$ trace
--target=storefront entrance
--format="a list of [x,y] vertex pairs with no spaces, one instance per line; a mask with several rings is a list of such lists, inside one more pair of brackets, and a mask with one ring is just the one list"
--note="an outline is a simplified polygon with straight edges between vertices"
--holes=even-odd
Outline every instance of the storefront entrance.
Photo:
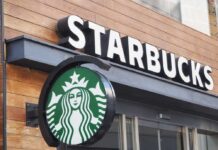
[[149,120],[143,119],[136,117],[127,117],[124,115],[117,115],[108,133],[98,142],[91,146],[79,147],[69,147],[62,145],[57,150],[75,150],[73,149],[82,150],[197,150],[195,149],[202,150],[216,150],[218,145],[216,141],[218,140],[218,134],[213,132],[207,132],[203,130],[200,130],[188,128],[182,126]]
[[[149,74],[132,69],[115,63],[111,63],[111,69],[107,71],[101,69],[92,64],[85,64],[81,66],[101,73],[109,79],[113,86],[116,94],[116,116],[109,131],[96,143],[90,146],[76,147],[70,147],[62,144],[58,145],[58,150],[129,150],[217,150],[217,145],[218,117],[217,113],[218,107],[217,96],[195,88],[177,83],[157,77],[152,74]],[[47,70],[45,71],[52,70],[62,59],[68,57],[77,58],[84,55],[77,51],[67,51],[64,48],[30,39],[25,37],[20,37],[13,40],[8,41],[8,62],[11,63],[28,67],[38,66],[34,69]],[[53,55],[51,59],[43,56],[50,56],[51,51]],[[29,54],[21,57],[20,54]],[[97,62],[102,62],[99,58]],[[37,58],[43,58],[39,61]]]
[[163,123],[139,119],[139,121],[137,117],[131,118],[129,118],[124,115],[118,115],[114,121],[110,130],[100,141],[95,144],[91,146],[85,147],[63,147],[59,149],[63,149],[70,150],[76,148],[80,150],[90,149],[101,150],[118,150],[122,149],[131,150],[139,149],[144,150],[183,150],[182,135],[182,127],[174,125],[166,124]]

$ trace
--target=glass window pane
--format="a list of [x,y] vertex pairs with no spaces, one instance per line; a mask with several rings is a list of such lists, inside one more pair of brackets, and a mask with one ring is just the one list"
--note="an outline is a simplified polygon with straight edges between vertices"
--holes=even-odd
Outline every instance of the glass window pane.
[[101,140],[100,140],[96,143],[90,146],[70,146],[62,145],[57,148],[57,150],[89,150],[119,150],[120,148],[119,141],[120,143],[120,122],[118,118],[119,117],[116,117],[113,122],[110,129],[109,130],[102,138]]
[[198,142],[199,150],[207,150],[207,144],[206,139],[206,135],[202,134],[198,134]]
[[139,126],[139,133],[140,145],[140,149],[143,150],[158,150],[158,142],[157,129],[147,127],[143,126]]
[[161,13],[171,17],[177,20],[181,20],[181,15],[180,4],[180,0],[133,0],[143,5],[147,5],[146,6],[154,9]]
[[199,133],[198,136],[198,144],[199,150],[217,150],[218,146],[218,133]]
[[182,150],[182,136],[181,132],[173,131],[164,130],[160,130],[161,150]]
[[218,148],[218,135],[216,134],[214,135],[207,135],[208,146],[208,150],[217,150]]
[[189,129],[189,146],[190,150],[193,150],[194,149],[194,145],[193,144],[194,142],[193,137],[194,139],[192,131],[194,129]]
[[120,134],[119,136],[120,131],[119,126],[119,119],[117,118],[115,118],[110,129],[104,136],[102,139],[90,147],[94,147],[94,149],[99,150],[118,150],[119,148],[119,138]]
[[181,22],[181,23],[199,31],[208,35],[212,35],[212,36],[217,38],[218,36],[217,20],[218,4],[218,0],[132,0],[144,6],[152,9],[164,15],[172,18],[176,20]]
[[127,119],[126,122],[127,136],[127,146],[128,150],[133,150],[133,140],[132,125],[132,119]]

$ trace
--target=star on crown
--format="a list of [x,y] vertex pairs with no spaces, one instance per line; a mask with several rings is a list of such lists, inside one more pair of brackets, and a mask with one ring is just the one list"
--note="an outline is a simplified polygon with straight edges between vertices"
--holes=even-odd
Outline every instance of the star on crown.
[[79,76],[81,75],[77,74],[76,73],[75,71],[71,77],[70,75],[71,81],[72,82],[65,82],[65,86],[64,84],[62,87],[65,92],[73,88],[78,87],[85,87],[83,88],[87,87],[88,82],[89,81],[85,79],[85,77],[80,80],[79,81]]

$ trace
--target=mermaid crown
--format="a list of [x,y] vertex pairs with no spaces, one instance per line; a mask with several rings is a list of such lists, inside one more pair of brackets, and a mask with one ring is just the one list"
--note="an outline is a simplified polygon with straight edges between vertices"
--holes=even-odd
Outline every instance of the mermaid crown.
[[79,80],[79,76],[81,76],[75,72],[74,72],[72,76],[70,76],[71,80],[71,82],[65,82],[65,86],[64,84],[62,87],[65,92],[68,91],[73,88],[77,87],[81,87],[86,88],[88,83],[88,80],[85,79],[85,77]]

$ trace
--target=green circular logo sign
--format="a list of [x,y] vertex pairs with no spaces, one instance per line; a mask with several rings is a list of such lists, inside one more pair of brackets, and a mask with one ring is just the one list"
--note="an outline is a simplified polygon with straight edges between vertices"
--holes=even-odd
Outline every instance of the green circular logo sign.
[[75,67],[71,67],[67,66],[69,67],[64,67],[52,75],[52,77],[48,80],[43,89],[40,98],[40,107],[42,111],[41,116],[43,119],[38,120],[41,122],[40,128],[42,132],[43,136],[49,145],[59,145],[50,143],[63,143],[69,145],[80,145],[89,143],[93,143],[103,136],[103,135],[109,128],[114,116],[114,95],[112,87],[108,80],[103,76],[101,74],[84,67],[77,66]]
[[105,90],[102,82],[98,74],[88,69],[80,67],[78,69],[77,67],[68,70],[60,76],[57,79],[53,84],[49,93],[46,108],[46,118],[50,129],[55,137],[62,142],[71,145],[80,144],[86,141],[92,137],[97,131],[100,127],[104,118],[107,106],[107,102]]

